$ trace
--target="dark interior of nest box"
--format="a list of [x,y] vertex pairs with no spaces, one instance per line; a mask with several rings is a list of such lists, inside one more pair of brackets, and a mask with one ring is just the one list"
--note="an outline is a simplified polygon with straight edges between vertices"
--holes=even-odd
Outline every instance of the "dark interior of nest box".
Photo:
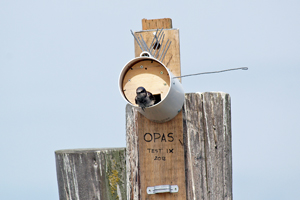
[[161,100],[161,94],[153,94],[154,98],[155,98],[155,102],[154,105],[160,102]]
[[146,59],[141,60],[129,66],[123,78],[122,82],[123,92],[125,97],[131,104],[135,105],[136,89],[141,86],[145,88],[145,89],[153,94],[155,98],[155,104],[159,103],[159,102],[165,98],[169,90],[170,86],[170,78],[168,72],[165,67],[158,62],[151,59],[144,58]]

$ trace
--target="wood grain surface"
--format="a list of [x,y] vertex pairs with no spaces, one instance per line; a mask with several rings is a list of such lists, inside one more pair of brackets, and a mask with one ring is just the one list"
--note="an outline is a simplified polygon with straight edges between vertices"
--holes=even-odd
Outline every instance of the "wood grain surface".
[[[126,157],[127,173],[127,200],[134,200],[147,199],[145,200],[158,199],[219,200],[232,200],[232,160],[231,137],[231,110],[230,97],[228,94],[220,92],[206,92],[204,93],[193,93],[185,95],[185,101],[182,113],[169,122],[159,125],[152,122],[143,117],[134,107],[127,105],[126,110],[126,123],[127,153]],[[187,194],[179,197],[171,194],[157,194],[147,195],[145,189],[148,186],[167,184],[179,184],[179,192],[182,187],[181,182],[184,182]],[[165,136],[167,141],[162,141],[162,137],[156,134],[156,140],[154,145],[155,133],[168,133],[171,129],[176,135],[176,139],[179,141],[178,146],[168,146],[168,139],[173,140]],[[179,154],[174,154],[160,153],[159,149],[167,149],[172,149]],[[161,157],[165,156],[165,165],[162,161],[154,160],[155,156]],[[183,147],[181,143],[181,136],[176,134],[182,130],[183,134]],[[185,172],[184,180],[181,180],[182,171]],[[166,164],[168,159],[173,160],[171,164]],[[152,142],[146,142],[151,140],[151,136],[145,133],[152,133]],[[185,165],[180,165],[181,161],[184,161]],[[184,154],[181,152],[184,147]]]
[[[165,123],[156,123],[149,120],[129,105],[127,105],[127,168],[127,172],[128,190],[130,191],[128,194],[128,199],[154,200],[158,200],[162,199],[167,200],[179,200],[186,199],[185,182],[185,162],[184,157],[183,134],[182,113],[180,113],[173,119]],[[146,192],[147,187],[152,187],[159,185],[178,185],[179,189],[179,193],[169,193],[150,195]]]
[[186,158],[187,200],[192,200],[232,200],[232,162],[231,127],[231,108],[230,97],[228,94],[220,92],[206,92],[204,93],[198,93],[186,94],[186,98],[183,111],[183,117]]
[[162,19],[142,19],[142,29],[145,30],[157,29],[157,28],[161,29],[162,28],[167,29],[171,29],[172,27],[172,19],[170,18],[164,18]]
[[81,149],[61,150],[55,151],[58,186],[59,190],[59,199],[62,200],[126,200],[126,184],[125,180],[126,175],[125,162],[125,148],[112,148],[108,149]]

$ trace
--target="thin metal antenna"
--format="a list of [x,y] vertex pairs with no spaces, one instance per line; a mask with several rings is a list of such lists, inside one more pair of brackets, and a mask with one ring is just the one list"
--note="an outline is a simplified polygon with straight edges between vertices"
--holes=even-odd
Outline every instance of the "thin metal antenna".
[[[163,29],[161,29],[158,35],[155,35],[154,39],[156,39],[156,44],[159,37],[160,37]],[[152,52],[154,48],[152,48],[156,45],[155,44],[154,42],[153,46],[150,46],[151,52],[150,52],[152,55]],[[155,54],[155,53],[154,52],[154,54]]]
[[156,58],[160,55],[160,51],[161,51],[164,40],[164,38],[165,34],[164,34],[162,39],[160,47],[158,52],[157,53]]
[[153,55],[155,55],[158,48],[160,44],[160,42],[162,38],[163,35],[164,37],[164,33],[162,34],[161,34],[159,38],[156,42],[156,47],[154,52]]
[[[150,50],[152,46],[154,41],[155,41],[155,39],[157,35],[159,29],[156,30],[158,31],[156,31],[150,46]],[[150,51],[150,53],[151,53],[151,52]]]
[[162,53],[161,51],[164,41],[165,33],[163,32],[163,28],[159,30],[158,28],[155,33],[155,34],[150,46],[147,45],[142,35],[137,35],[136,37],[132,30],[130,30],[132,35],[142,51],[147,51],[149,54],[157,59],[158,59],[159,56],[159,60],[162,58],[161,62],[163,62],[165,56],[171,44],[171,41],[168,39],[163,48]]
[[145,41],[142,36],[141,34],[141,38],[148,52],[150,51]]
[[161,58],[164,53],[165,48],[169,41],[169,38],[166,43],[160,56],[159,60],[161,60]]
[[217,71],[207,72],[192,74],[180,76],[174,77],[172,78],[179,78],[198,75],[208,74],[215,73],[219,73],[229,71],[238,70],[242,69],[240,70],[248,70],[248,67],[242,67],[240,68],[235,68],[223,70]]
[[138,39],[140,43],[143,48],[142,50],[145,51],[147,50],[140,38],[138,35],[137,38]]
[[166,50],[162,59],[161,62],[163,62],[165,56],[172,42],[171,40],[169,44],[169,45]]
[[142,51],[144,51],[142,47],[136,37],[132,31],[133,30],[130,30],[134,38],[138,44]]

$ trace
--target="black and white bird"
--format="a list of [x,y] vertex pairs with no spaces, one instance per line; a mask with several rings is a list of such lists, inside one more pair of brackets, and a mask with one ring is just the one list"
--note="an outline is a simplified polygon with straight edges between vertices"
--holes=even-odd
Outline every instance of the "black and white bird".
[[155,101],[155,100],[154,96],[143,87],[138,87],[136,91],[137,97],[136,95],[135,102],[135,103],[141,107],[143,111],[145,111],[145,107],[148,107],[154,105]]

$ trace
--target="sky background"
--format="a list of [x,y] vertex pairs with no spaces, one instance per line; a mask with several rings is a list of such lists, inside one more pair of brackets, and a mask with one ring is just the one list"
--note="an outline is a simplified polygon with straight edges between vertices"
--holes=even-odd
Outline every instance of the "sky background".
[[186,93],[195,92],[222,91],[230,94],[232,107],[233,190],[234,200],[300,200],[299,190],[300,186],[300,102],[300,0],[251,0],[235,1],[231,0],[169,1],[155,1],[50,0],[46,1],[28,0],[24,1],[0,0],[0,174],[0,200],[28,199],[33,200],[58,200],[54,150],[85,148],[125,147],[125,109],[126,103],[119,92],[118,84],[119,74],[126,63],[134,57],[133,38],[129,30],[138,31],[142,29],[141,19],[173,18],[173,28],[180,28],[180,43],[182,75],[245,66],[249,67],[248,71],[239,71],[183,78],[183,86]]

